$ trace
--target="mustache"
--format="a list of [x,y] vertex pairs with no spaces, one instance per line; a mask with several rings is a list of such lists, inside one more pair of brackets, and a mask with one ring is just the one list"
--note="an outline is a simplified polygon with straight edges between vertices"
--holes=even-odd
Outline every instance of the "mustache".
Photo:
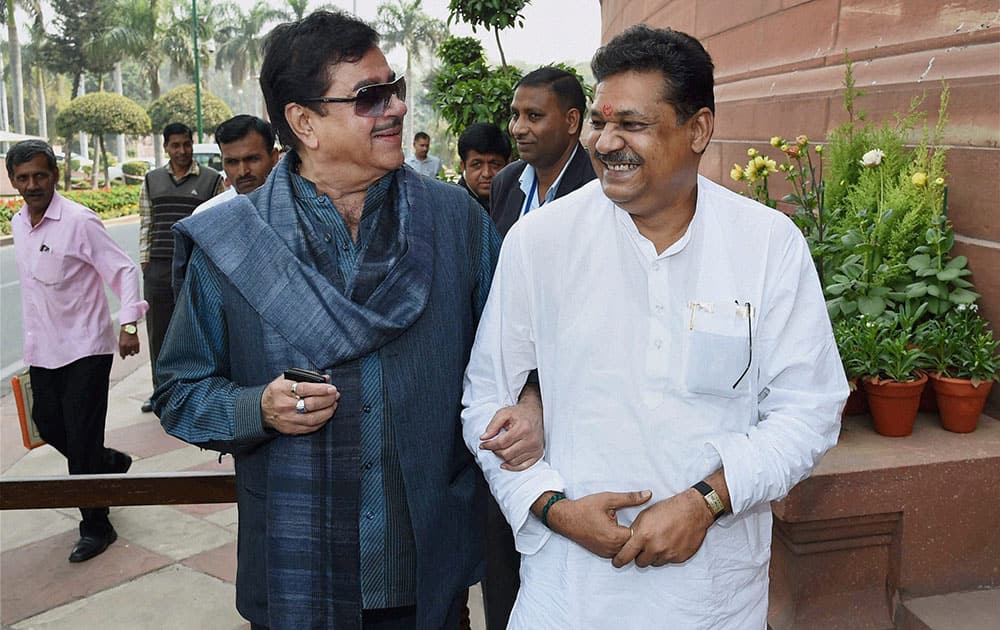
[[637,154],[624,151],[616,151],[608,153],[603,153],[599,151],[595,151],[596,157],[605,164],[642,164],[643,160]]
[[397,117],[393,116],[384,124],[380,125],[376,125],[373,129],[372,133],[378,133],[384,131],[391,130],[402,127],[403,123],[402,117]]

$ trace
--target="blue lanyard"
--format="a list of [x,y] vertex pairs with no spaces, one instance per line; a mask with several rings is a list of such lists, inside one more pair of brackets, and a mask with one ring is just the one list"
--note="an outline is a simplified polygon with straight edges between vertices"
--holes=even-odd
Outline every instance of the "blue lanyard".
[[[522,214],[527,214],[531,210],[531,206],[532,202],[535,197],[536,193],[538,180],[537,173],[534,174],[532,185],[526,199],[525,205]],[[538,205],[542,205],[541,201]]]

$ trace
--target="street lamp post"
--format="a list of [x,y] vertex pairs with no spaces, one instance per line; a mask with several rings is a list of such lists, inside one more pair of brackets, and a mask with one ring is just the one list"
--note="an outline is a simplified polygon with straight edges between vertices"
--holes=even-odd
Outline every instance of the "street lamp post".
[[192,22],[195,86],[196,90],[196,108],[197,130],[199,144],[203,141],[203,128],[201,102],[200,69],[200,58],[198,46],[198,28],[197,5],[197,0],[192,0]]

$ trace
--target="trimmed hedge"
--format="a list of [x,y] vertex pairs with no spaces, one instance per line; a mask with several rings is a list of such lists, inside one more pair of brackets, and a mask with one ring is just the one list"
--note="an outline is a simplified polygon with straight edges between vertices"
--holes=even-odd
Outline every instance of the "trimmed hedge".
[[[118,186],[108,189],[69,191],[60,193],[66,198],[81,204],[93,210],[104,220],[112,218],[138,213],[138,198],[141,185],[130,185],[128,186]],[[10,219],[23,206],[23,201],[19,199],[10,199],[0,202],[0,233],[5,235],[11,233]]]

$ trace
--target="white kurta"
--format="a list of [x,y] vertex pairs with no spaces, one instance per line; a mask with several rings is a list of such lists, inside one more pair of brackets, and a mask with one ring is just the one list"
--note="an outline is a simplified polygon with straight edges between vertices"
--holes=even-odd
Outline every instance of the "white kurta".
[[[522,554],[521,586],[509,628],[549,629],[668,628],[745,629],[765,627],[771,530],[770,501],[784,496],[838,439],[840,413],[848,391],[819,284],[805,240],[788,218],[700,177],[696,213],[685,235],[660,256],[628,215],[605,197],[597,180],[521,219],[507,236],[466,375],[463,421],[465,442],[477,457],[492,490],[515,533],[516,546]],[[546,529],[528,509],[543,491],[563,489],[571,499],[601,491],[653,490],[653,503],[679,493],[718,469],[724,465],[734,513],[712,525],[700,550],[687,563],[640,569],[633,564],[620,568]],[[480,435],[497,409],[514,402],[530,370],[538,369],[544,409],[546,449],[544,459],[525,472],[504,472],[496,455],[478,449]],[[619,510],[619,523],[629,525],[641,508]]]

